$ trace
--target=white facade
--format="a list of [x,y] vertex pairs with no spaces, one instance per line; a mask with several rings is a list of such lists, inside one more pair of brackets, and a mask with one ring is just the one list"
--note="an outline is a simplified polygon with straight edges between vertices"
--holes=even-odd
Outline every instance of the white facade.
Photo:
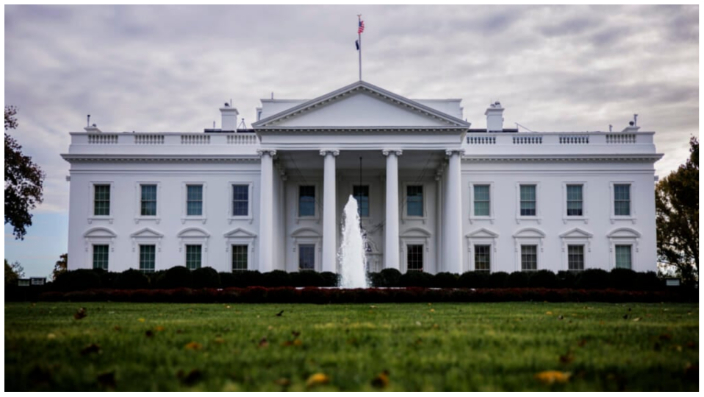
[[305,267],[336,272],[342,210],[355,186],[369,202],[361,221],[368,237],[368,267],[372,272],[387,268],[460,273],[473,270],[512,271],[538,269],[560,270],[628,266],[637,271],[656,270],[656,243],[653,163],[660,158],[653,143],[654,132],[642,132],[632,125],[621,132],[525,133],[502,128],[504,107],[495,102],[486,112],[489,131],[472,129],[463,119],[459,100],[411,100],[361,81],[312,100],[263,100],[253,130],[235,131],[237,109],[222,107],[223,128],[202,133],[106,133],[94,127],[73,134],[69,153],[61,155],[70,163],[69,269],[100,267],[119,272],[127,269],[160,270],[179,265],[209,266],[219,270],[297,271]]

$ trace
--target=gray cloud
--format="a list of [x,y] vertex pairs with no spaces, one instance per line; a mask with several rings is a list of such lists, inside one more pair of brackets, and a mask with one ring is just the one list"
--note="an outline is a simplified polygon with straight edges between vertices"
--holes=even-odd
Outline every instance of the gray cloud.
[[218,106],[231,98],[250,125],[259,99],[275,93],[276,97],[311,98],[353,82],[357,79],[356,14],[362,13],[367,27],[363,36],[365,80],[406,96],[419,98],[462,97],[466,116],[477,128],[485,125],[483,113],[489,101],[499,99],[507,108],[505,116],[510,127],[515,121],[538,130],[606,130],[609,124],[621,129],[636,112],[644,130],[655,130],[657,148],[667,156],[655,166],[662,177],[682,163],[688,154],[688,136],[698,134],[699,111],[698,92],[698,6],[562,6],[540,7],[516,6],[9,6],[5,7],[5,102],[19,107],[20,128],[15,133],[27,152],[47,171],[46,198],[39,211],[66,212],[68,207],[67,164],[58,155],[67,150],[70,140],[68,131],[81,131],[88,112],[104,131],[201,131],[219,119]]

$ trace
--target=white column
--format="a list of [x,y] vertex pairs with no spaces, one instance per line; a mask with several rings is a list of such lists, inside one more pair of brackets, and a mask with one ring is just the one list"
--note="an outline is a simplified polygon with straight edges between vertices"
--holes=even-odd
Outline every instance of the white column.
[[324,156],[324,176],[323,213],[322,265],[322,271],[332,272],[337,273],[337,236],[336,217],[337,213],[336,208],[336,162],[335,157],[339,154],[339,150],[321,150],[319,155]]
[[273,158],[276,154],[276,150],[264,149],[266,150],[258,150],[261,160],[260,193],[260,214],[259,219],[260,223],[259,228],[259,261],[258,270],[263,273],[272,271],[273,267],[274,235],[273,229],[274,225],[273,218],[274,208],[273,185]]
[[400,265],[399,250],[399,209],[398,186],[398,157],[402,154],[402,150],[383,150],[382,153],[387,156],[386,165],[386,214],[384,230],[385,229],[384,268],[390,268],[399,269]]
[[446,190],[446,199],[445,220],[447,227],[446,229],[447,233],[443,238],[446,250],[444,256],[445,265],[444,267],[445,271],[455,273],[461,273],[462,269],[462,234],[461,177],[461,156],[464,150],[458,149],[446,150],[449,161],[447,172]]

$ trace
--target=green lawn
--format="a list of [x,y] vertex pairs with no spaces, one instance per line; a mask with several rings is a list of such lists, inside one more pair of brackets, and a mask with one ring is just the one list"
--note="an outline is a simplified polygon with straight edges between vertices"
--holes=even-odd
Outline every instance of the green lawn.
[[[512,390],[698,390],[698,304],[499,303],[489,304],[386,304],[372,305],[246,304],[12,303],[5,304],[5,390],[226,390],[230,391],[333,390],[478,391]],[[550,370],[565,372],[569,377],[564,383],[547,384],[536,378],[537,373]],[[306,386],[306,381],[315,373],[325,374],[329,382]],[[87,309],[87,317],[76,321],[73,314],[82,306]],[[388,377],[378,375],[388,370]]]

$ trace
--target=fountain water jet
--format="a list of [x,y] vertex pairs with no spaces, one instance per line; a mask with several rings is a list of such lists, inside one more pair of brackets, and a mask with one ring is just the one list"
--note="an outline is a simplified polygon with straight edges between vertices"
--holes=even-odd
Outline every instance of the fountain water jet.
[[366,265],[365,240],[360,227],[360,222],[358,210],[358,205],[356,200],[351,194],[348,202],[345,206],[343,212],[344,216],[343,220],[342,239],[341,245],[338,256],[340,267],[341,278],[340,285],[341,288],[367,288],[368,284],[366,273]]

